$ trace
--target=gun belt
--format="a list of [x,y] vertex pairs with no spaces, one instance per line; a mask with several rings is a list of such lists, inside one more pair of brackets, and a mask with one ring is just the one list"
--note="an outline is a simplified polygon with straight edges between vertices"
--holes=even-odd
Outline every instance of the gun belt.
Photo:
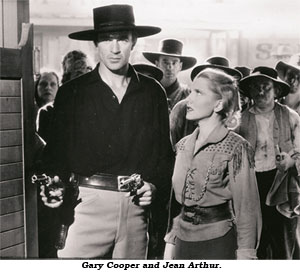
[[114,191],[121,192],[127,192],[130,190],[123,190],[125,189],[120,190],[120,180],[124,180],[129,178],[129,176],[120,176],[109,174],[102,173],[98,173],[88,177],[87,176],[83,176],[76,174],[74,175],[74,179],[78,182],[79,186],[87,187],[97,189]]

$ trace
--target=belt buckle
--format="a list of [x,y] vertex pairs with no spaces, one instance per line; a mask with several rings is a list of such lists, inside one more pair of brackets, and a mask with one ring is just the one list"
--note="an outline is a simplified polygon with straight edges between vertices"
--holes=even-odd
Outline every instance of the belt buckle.
[[117,176],[118,186],[118,190],[121,192],[128,192],[130,191],[130,187],[129,184],[125,184],[124,186],[124,182],[128,180],[131,177],[129,176]]
[[[189,222],[194,225],[199,225],[202,221],[201,216],[199,215],[195,212],[185,212],[184,215],[186,219],[187,217],[188,221]],[[192,213],[194,215],[188,215]]]
[[199,225],[200,224],[202,220],[201,221],[201,216],[196,214],[193,216],[192,217],[192,224],[195,225]]

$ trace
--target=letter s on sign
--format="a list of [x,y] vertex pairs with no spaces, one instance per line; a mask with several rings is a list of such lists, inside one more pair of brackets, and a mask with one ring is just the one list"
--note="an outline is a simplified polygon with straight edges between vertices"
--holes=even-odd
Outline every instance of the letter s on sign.
[[258,52],[256,55],[256,58],[262,60],[266,60],[270,58],[271,56],[271,54],[272,44],[267,43],[263,43],[261,44],[257,44],[256,48]]

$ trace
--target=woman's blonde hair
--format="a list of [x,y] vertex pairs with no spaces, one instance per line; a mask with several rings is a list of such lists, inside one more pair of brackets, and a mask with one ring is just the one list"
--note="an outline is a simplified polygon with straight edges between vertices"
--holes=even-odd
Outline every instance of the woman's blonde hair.
[[211,89],[217,96],[221,98],[223,102],[223,106],[222,110],[218,112],[219,113],[225,125],[230,129],[234,129],[239,125],[240,117],[240,99],[238,89],[238,84],[236,79],[219,69],[210,68],[206,68],[198,74],[194,80],[197,78],[204,78],[208,79],[211,83],[212,87]]

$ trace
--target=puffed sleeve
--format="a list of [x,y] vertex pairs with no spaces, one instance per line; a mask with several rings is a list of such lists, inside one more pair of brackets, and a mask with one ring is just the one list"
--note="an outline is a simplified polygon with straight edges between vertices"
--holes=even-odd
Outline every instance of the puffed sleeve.
[[236,146],[233,157],[229,164],[230,188],[233,198],[233,206],[235,215],[237,231],[237,238],[238,248],[236,253],[237,255],[237,259],[256,259],[256,249],[258,248],[260,237],[262,224],[260,202],[255,173],[254,168],[254,158],[253,160],[254,153],[252,148],[248,142],[243,140]]

